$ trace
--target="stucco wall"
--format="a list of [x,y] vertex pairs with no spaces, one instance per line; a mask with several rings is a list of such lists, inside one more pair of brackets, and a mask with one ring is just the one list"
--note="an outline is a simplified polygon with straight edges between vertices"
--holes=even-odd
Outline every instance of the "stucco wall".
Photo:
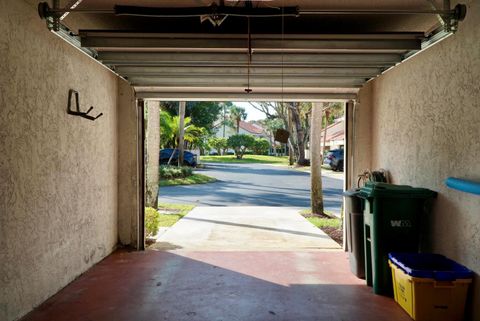
[[467,1],[468,13],[457,34],[428,49],[378,78],[362,89],[360,97],[372,107],[372,116],[370,120],[359,119],[365,123],[358,125],[365,130],[370,126],[372,147],[371,158],[371,166],[375,168],[383,167],[389,170],[394,183],[426,187],[439,192],[430,220],[429,237],[425,249],[444,254],[464,264],[477,273],[472,293],[473,299],[468,310],[469,320],[480,320],[480,224],[480,197],[446,188],[443,181],[450,176],[470,179],[480,181],[480,42],[479,38],[480,22],[480,3],[476,1]]
[[[94,264],[110,253],[117,243],[117,77],[95,62],[48,31],[36,12],[36,6],[26,1],[0,0],[0,228],[0,320],[14,320],[56,292]],[[92,115],[103,111],[104,115],[95,122],[66,114],[68,92],[70,88],[79,90],[82,107],[96,106]]]
[[356,188],[358,176],[366,170],[374,170],[371,165],[372,141],[372,125],[371,121],[372,117],[372,86],[369,84],[359,91],[357,101],[354,106],[352,113],[352,116],[354,120],[353,125],[351,129],[353,137],[352,152],[354,161],[350,164],[351,181],[354,185],[352,186]]

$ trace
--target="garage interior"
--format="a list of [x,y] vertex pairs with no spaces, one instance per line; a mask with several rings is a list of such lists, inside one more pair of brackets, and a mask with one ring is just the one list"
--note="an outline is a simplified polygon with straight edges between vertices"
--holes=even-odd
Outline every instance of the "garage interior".
[[[49,313],[57,306],[64,310],[55,314],[57,320],[92,317],[78,312],[88,305],[97,318],[108,319],[116,305],[103,306],[87,300],[100,293],[112,297],[108,304],[125,305],[130,312],[155,296],[156,287],[121,296],[143,278],[155,273],[155,266],[183,260],[166,253],[156,253],[150,262],[146,252],[129,252],[124,249],[142,249],[143,176],[141,146],[144,99],[172,100],[309,101],[335,100],[348,101],[347,120],[349,134],[347,188],[355,185],[357,176],[366,168],[385,168],[391,173],[392,183],[426,187],[438,192],[422,250],[444,254],[476,272],[465,320],[480,320],[480,254],[480,198],[447,188],[443,182],[449,176],[480,181],[480,81],[479,2],[472,0],[461,1],[465,8],[452,1],[314,1],[305,0],[239,1],[146,1],[112,0],[54,1],[46,5],[33,0],[0,0],[0,57],[0,156],[0,320],[18,320],[65,287],[66,297],[55,296],[27,317],[27,321],[53,317]],[[311,310],[331,319],[351,318],[369,297],[368,290],[347,275],[345,267],[330,271],[332,285],[346,285],[339,300],[351,299],[342,305],[333,305],[330,312]],[[206,281],[219,277],[198,261],[221,267],[214,255],[197,253],[183,259],[192,271],[204,271]],[[68,92],[73,89],[78,92],[82,111],[94,106],[91,114],[103,115],[94,121],[67,114]],[[362,318],[373,320],[375,308],[386,315],[394,306],[376,296]],[[331,288],[292,287],[288,290],[305,296],[329,293]],[[165,311],[153,308],[142,314],[119,314],[116,319],[146,319]],[[249,275],[276,284],[285,281],[275,273],[248,271]],[[337,254],[318,254],[310,261],[314,264],[332,260]],[[103,292],[95,288],[96,278],[110,281]],[[74,300],[79,310],[66,312],[64,302]],[[289,273],[285,265],[272,266],[270,271]],[[232,275],[232,287],[244,285],[238,275]],[[302,312],[295,304],[284,319]],[[281,263],[283,259],[271,252],[272,262]],[[263,320],[280,316],[273,309]],[[247,261],[252,264],[260,259],[251,253]],[[131,274],[133,278],[119,283],[119,278]],[[284,261],[295,266],[295,255]],[[185,280],[184,288],[199,280]],[[201,316],[186,314],[193,320]]]

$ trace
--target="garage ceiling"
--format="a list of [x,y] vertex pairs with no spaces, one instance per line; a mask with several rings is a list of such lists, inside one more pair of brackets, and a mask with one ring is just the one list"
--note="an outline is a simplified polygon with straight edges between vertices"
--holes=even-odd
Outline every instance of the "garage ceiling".
[[[174,99],[233,99],[254,100],[285,99],[328,99],[353,98],[358,90],[365,82],[397,64],[413,53],[421,49],[439,24],[437,16],[399,13],[386,15],[372,14],[302,14],[298,17],[251,18],[228,16],[218,28],[208,21],[201,22],[199,17],[168,18],[128,16],[119,16],[112,13],[98,14],[81,13],[68,15],[63,23],[79,35],[81,46],[92,51],[96,58],[129,81],[135,88],[139,97]],[[311,10],[433,10],[429,1],[416,0],[368,1],[355,0],[343,1],[311,1],[275,0],[251,2],[251,8],[298,6],[300,12]],[[84,9],[111,9],[116,5],[127,5],[161,7],[192,7],[209,6],[213,2],[200,0],[182,1],[141,1],[83,0],[77,8]],[[226,6],[246,6],[245,1],[225,1]]]

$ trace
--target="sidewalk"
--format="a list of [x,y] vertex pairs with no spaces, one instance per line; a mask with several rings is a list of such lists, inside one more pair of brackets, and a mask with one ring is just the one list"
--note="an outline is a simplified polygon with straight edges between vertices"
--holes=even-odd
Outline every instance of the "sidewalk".
[[[321,174],[322,172],[322,176],[331,178],[335,179],[344,180],[344,172],[336,172],[332,170],[328,169],[322,167]],[[292,168],[299,171],[306,172],[310,173],[310,167],[290,167]]]

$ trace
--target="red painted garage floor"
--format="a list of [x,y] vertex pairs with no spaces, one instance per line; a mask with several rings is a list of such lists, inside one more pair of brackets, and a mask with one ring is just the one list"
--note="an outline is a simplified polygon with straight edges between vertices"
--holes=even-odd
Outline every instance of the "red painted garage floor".
[[340,251],[242,252],[151,251],[142,252],[117,251],[101,262],[24,318],[29,321],[58,321],[62,320],[117,321],[148,321],[161,320],[176,321],[295,320],[347,320],[362,321],[387,320],[391,321],[411,319],[389,298],[374,295],[365,284],[350,273],[346,254]]

